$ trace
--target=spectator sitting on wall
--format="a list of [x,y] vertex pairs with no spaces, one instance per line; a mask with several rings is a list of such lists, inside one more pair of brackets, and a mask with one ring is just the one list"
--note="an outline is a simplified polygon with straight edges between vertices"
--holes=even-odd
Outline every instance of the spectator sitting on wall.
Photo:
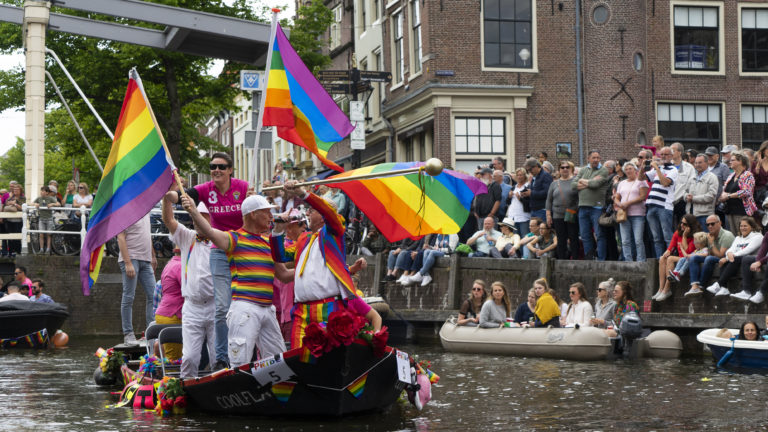
[[383,236],[373,224],[369,224],[369,230],[365,239],[363,239],[361,251],[363,255],[372,256],[378,253],[386,254],[391,247],[391,243]]
[[539,226],[539,235],[534,242],[527,243],[527,247],[531,253],[531,258],[538,259],[542,257],[548,257],[552,255],[557,246],[558,239],[549,226],[542,221]]
[[731,246],[734,240],[734,234],[722,227],[722,223],[719,217],[714,214],[710,214],[706,219],[706,226],[708,233],[708,256],[701,256],[695,255],[689,258],[689,271],[691,284],[691,288],[685,295],[687,296],[701,294],[701,285],[708,285],[715,267],[724,256],[726,252]]
[[399,272],[403,270],[403,274],[410,267],[411,261],[411,252],[418,250],[419,245],[419,241],[406,238],[394,249],[389,252],[387,262],[387,273],[383,281],[394,281],[403,275],[398,276]]
[[13,281],[8,284],[7,289],[8,294],[1,298],[0,297],[0,302],[3,302],[16,300],[29,301],[29,298],[20,293],[20,286],[17,281]]
[[471,246],[476,244],[475,251],[468,256],[472,257],[485,257],[490,256],[490,249],[495,246],[495,242],[501,237],[501,233],[494,229],[495,222],[492,217],[486,217],[483,222],[482,229],[476,232],[466,243]]
[[54,300],[48,295],[43,293],[44,283],[41,279],[37,278],[32,280],[33,295],[28,299],[31,301],[41,303],[54,303]]
[[422,255],[421,266],[418,270],[410,276],[409,284],[420,283],[421,286],[427,286],[432,280],[430,272],[436,262],[437,258],[444,256],[453,252],[458,244],[458,235],[454,234],[436,234],[432,236],[434,240],[431,245],[425,247],[420,253]]
[[520,243],[520,247],[523,251],[523,259],[531,259],[531,252],[527,245],[536,242],[540,234],[540,227],[543,221],[539,217],[535,217],[530,219],[529,224],[529,232],[522,238]]
[[494,248],[490,248],[490,256],[497,258],[519,258],[518,253],[520,249],[520,236],[515,233],[515,224],[513,220],[509,218],[505,218],[499,225],[502,234],[500,238],[497,240]]
[[[718,281],[707,287],[707,291],[715,295],[716,297],[729,296],[730,292],[727,287],[727,282],[738,273],[741,267],[741,261],[746,256],[756,254],[762,243],[762,237],[759,226],[752,217],[746,216],[741,219],[739,230],[740,235],[736,237],[724,256],[719,262],[722,267]],[[700,294],[695,292],[686,295]]]

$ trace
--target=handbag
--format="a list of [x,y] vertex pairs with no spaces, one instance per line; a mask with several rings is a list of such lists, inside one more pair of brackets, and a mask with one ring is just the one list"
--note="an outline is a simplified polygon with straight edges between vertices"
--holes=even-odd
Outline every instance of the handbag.
[[618,223],[622,223],[627,221],[627,215],[626,210],[619,208],[616,212],[616,222]]
[[[566,208],[564,215],[564,221],[567,223],[577,223],[577,209],[570,209]],[[565,201],[565,197],[562,190],[562,186],[560,181],[558,181],[558,186],[561,196],[561,200]]]
[[599,217],[598,222],[599,225],[605,227],[617,227],[616,214],[617,213],[613,210],[612,206],[608,205],[604,209],[602,213]]

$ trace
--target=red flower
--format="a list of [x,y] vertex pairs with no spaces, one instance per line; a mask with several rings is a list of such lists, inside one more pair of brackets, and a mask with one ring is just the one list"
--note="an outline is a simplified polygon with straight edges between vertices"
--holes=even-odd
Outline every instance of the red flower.
[[109,348],[106,352],[107,356],[109,356],[113,355],[114,351],[114,349],[113,348]]
[[377,357],[381,357],[385,352],[389,335],[387,327],[383,326],[380,331],[376,332],[373,336],[371,343],[372,342],[374,353]]
[[172,409],[173,404],[173,400],[171,399],[164,399],[161,401],[161,405],[162,409],[168,411]]
[[364,326],[368,325],[368,323],[367,319],[363,316],[356,314],[355,317],[356,320],[355,327],[357,329],[358,333],[366,327]]
[[309,349],[312,354],[317,357],[321,356],[326,350],[326,345],[328,345],[328,337],[324,329],[317,323],[310,323],[305,330],[305,335],[302,341],[304,346]]
[[174,406],[178,407],[179,408],[183,408],[187,406],[187,401],[185,396],[179,396],[175,398],[173,402]]
[[355,315],[345,310],[337,310],[332,312],[329,316],[327,328],[329,337],[331,339],[338,344],[349,345],[353,342],[359,332],[358,321]]

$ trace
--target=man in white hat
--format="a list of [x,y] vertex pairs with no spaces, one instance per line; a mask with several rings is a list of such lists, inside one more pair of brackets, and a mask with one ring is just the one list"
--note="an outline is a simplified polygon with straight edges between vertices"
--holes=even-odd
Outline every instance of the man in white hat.
[[520,248],[521,237],[515,233],[516,230],[514,220],[511,218],[505,218],[499,224],[502,235],[496,242],[495,247],[490,248],[490,252],[489,255],[494,258],[518,258],[517,253]]
[[182,198],[182,205],[190,214],[200,233],[208,238],[219,248],[225,251],[229,262],[232,275],[232,301],[227,315],[228,337],[228,351],[230,363],[233,368],[250,362],[255,347],[258,347],[261,357],[266,358],[284,352],[285,346],[276,317],[273,302],[273,280],[276,275],[282,280],[290,280],[292,273],[281,264],[276,265],[272,257],[270,242],[261,235],[269,229],[272,218],[271,209],[276,206],[270,204],[265,197],[258,195],[248,196],[241,205],[243,227],[237,230],[223,231],[213,228],[200,213],[191,198],[184,194]]

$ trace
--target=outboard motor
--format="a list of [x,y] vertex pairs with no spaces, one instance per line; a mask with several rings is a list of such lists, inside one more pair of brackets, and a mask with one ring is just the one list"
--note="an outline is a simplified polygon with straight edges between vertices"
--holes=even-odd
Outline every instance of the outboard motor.
[[624,358],[627,358],[633,355],[632,348],[636,339],[642,336],[643,331],[641,318],[637,312],[632,311],[625,314],[622,318],[619,328],[619,332],[621,339],[621,352]]

